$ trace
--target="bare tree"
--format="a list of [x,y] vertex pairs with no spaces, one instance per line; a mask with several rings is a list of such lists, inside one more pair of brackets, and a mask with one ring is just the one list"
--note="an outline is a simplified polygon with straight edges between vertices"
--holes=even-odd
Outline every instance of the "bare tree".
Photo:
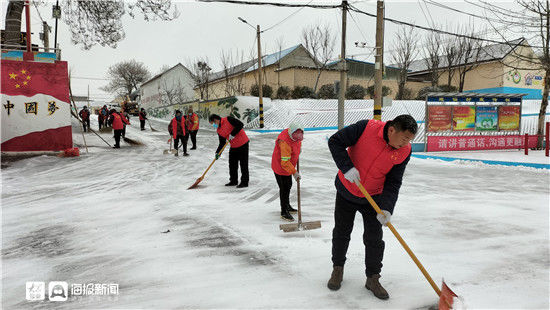
[[195,78],[196,86],[198,88],[201,100],[209,100],[209,89],[210,73],[211,69],[208,64],[208,58],[202,57],[196,59],[191,67],[193,71],[193,74]]
[[331,33],[328,23],[323,26],[319,25],[314,25],[307,27],[302,30],[302,39],[306,48],[311,54],[313,56],[317,71],[317,76],[314,87],[314,92],[316,92],[322,71],[325,69],[328,63],[333,57],[335,46],[336,36]]
[[[123,28],[122,21],[123,16],[128,13],[133,19],[139,11],[146,21],[161,20],[171,20],[177,18],[179,14],[175,6],[173,7],[171,0],[137,0],[129,2],[122,0],[96,1],[66,0],[62,3],[63,20],[68,26],[68,28],[71,32],[71,39],[74,44],[81,45],[85,49],[89,49],[95,44],[116,48],[118,42],[124,39],[125,35]],[[6,16],[6,44],[18,44],[21,30],[21,16],[24,5],[24,1],[10,0]]]
[[439,82],[439,78],[441,74],[440,67],[441,57],[440,55],[442,51],[441,36],[438,32],[430,32],[424,41],[425,48],[423,49],[424,59],[427,69],[430,73],[431,86],[437,86]]
[[185,95],[185,90],[180,81],[178,80],[173,80],[163,79],[160,83],[159,92],[162,102],[168,102],[169,105],[181,104],[185,103],[189,99]]
[[417,41],[418,43],[418,35],[414,32],[414,28],[403,26],[398,29],[393,46],[391,57],[393,62],[400,68],[397,80],[398,84],[398,90],[395,98],[399,100],[403,99],[408,72],[410,65],[418,54]]
[[150,73],[143,63],[135,60],[131,60],[118,63],[109,67],[107,74],[110,81],[106,86],[102,87],[102,90],[124,96],[129,95],[135,90],[137,90],[139,86],[150,78]]
[[478,61],[479,61],[482,49],[481,46],[481,41],[474,38],[474,26],[464,26],[461,32],[466,36],[458,37],[456,42],[457,58],[459,63],[455,70],[459,76],[459,80],[458,91],[462,92],[464,88],[465,78],[466,80],[466,74],[474,69],[479,65]]
[[[544,85],[542,93],[542,99],[538,119],[537,133],[538,137],[537,147],[542,149],[545,118],[550,90],[550,5],[548,0],[517,0],[518,9],[510,10],[481,0],[478,5],[486,10],[491,19],[487,18],[487,20],[496,33],[504,40],[511,50],[510,54],[516,60],[509,62],[502,61],[502,64],[512,70],[535,70],[544,72]],[[530,48],[525,39],[518,43],[510,40],[510,36],[519,34],[535,43],[531,52],[525,52],[524,48]]]
[[[460,62],[459,55],[458,40],[456,36],[447,35],[442,48],[444,54],[445,64],[447,75],[447,86],[450,88],[452,85],[452,80],[456,71],[454,67]],[[452,31],[452,27],[448,25],[447,27],[449,31]]]

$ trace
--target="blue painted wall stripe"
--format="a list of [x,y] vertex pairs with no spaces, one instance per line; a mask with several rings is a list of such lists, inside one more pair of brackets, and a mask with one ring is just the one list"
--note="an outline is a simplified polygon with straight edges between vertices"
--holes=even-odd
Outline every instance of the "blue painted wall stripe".
[[550,169],[550,164],[529,163],[519,162],[498,161],[492,160],[486,160],[472,159],[460,158],[440,156],[431,155],[417,154],[413,154],[410,156],[423,159],[437,159],[450,162],[459,160],[473,162],[479,162],[491,165],[515,166],[520,166],[536,168],[541,169]]

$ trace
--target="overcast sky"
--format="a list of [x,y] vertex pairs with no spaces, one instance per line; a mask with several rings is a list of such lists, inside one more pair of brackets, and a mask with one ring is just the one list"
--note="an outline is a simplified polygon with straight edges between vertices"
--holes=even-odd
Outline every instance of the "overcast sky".
[[[337,38],[334,57],[338,57],[340,50],[341,22],[341,9],[285,8],[266,6],[253,6],[219,3],[203,3],[191,1],[173,1],[181,15],[174,21],[145,22],[139,14],[134,19],[126,15],[123,20],[126,37],[115,49],[96,45],[89,50],[84,50],[70,42],[70,34],[66,24],[60,21],[58,28],[58,41],[62,50],[62,59],[68,61],[73,77],[72,86],[74,95],[86,95],[89,86],[92,99],[112,99],[112,95],[98,89],[108,83],[104,79],[109,66],[121,61],[132,59],[143,62],[152,74],[156,74],[164,65],[172,66],[180,62],[185,65],[197,57],[207,57],[210,65],[215,72],[221,69],[220,55],[223,50],[242,51],[248,58],[251,52],[256,53],[255,32],[251,27],[239,21],[236,17],[242,17],[253,25],[259,24],[264,29],[279,24],[261,35],[262,51],[269,53],[277,51],[277,40],[282,39],[286,48],[301,43],[301,31],[306,26],[319,23],[328,24]],[[424,0],[386,1],[386,17],[406,21],[425,26],[453,24],[465,24],[473,21],[480,30],[485,25],[482,20],[435,6]],[[373,61],[371,49],[357,48],[353,43],[357,41],[367,42],[367,46],[375,46],[375,18],[354,13],[348,16],[347,39],[347,56],[355,55],[357,59]],[[486,14],[482,9],[462,1],[438,1],[450,7],[480,15]],[[36,8],[32,6],[31,15],[33,38],[33,44],[38,41],[38,33],[43,29]],[[391,50],[397,26],[386,21],[385,26],[385,50]],[[353,1],[349,2],[361,10],[376,14],[376,0]],[[49,1],[39,9],[41,17],[53,27],[55,20],[51,18],[51,7],[56,1]],[[491,1],[491,3],[510,9],[517,9],[517,5],[512,1]],[[313,0],[311,4],[337,4],[342,1],[329,0],[325,1]],[[6,1],[2,0],[2,27],[5,23]],[[309,3],[310,1],[269,0],[275,2]],[[391,63],[390,55],[385,54],[385,64]],[[50,35],[50,46],[53,46],[54,31]],[[427,32],[419,30],[420,36],[425,36]],[[24,30],[25,21],[21,23]]]

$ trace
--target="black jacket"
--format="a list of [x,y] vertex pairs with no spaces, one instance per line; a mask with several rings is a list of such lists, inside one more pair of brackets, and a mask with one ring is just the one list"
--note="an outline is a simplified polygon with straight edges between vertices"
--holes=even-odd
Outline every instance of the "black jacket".
[[[329,138],[328,145],[334,160],[338,168],[344,173],[348,171],[354,166],[347,152],[347,148],[356,144],[363,133],[368,123],[368,120],[363,120],[346,127],[340,130]],[[408,156],[401,164],[396,165],[387,173],[382,194],[372,196],[382,210],[386,210],[393,214],[394,209],[402,182],[402,178],[406,167],[410,159],[410,152]],[[360,198],[350,193],[342,183],[337,174],[335,182],[336,189],[345,199],[358,204],[369,204],[366,198]],[[388,128],[391,122],[387,122],[384,128],[384,138],[387,144],[389,142],[387,134]]]

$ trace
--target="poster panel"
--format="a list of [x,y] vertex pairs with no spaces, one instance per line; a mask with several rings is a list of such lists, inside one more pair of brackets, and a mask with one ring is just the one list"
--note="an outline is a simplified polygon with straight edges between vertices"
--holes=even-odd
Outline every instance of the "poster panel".
[[498,106],[477,106],[476,111],[476,131],[498,131]]
[[498,126],[501,131],[518,131],[520,123],[520,106],[500,106],[498,110]]
[[474,131],[475,127],[475,106],[453,106],[453,131]]
[[451,130],[452,123],[451,112],[451,106],[428,106],[428,131],[431,132],[447,131]]

